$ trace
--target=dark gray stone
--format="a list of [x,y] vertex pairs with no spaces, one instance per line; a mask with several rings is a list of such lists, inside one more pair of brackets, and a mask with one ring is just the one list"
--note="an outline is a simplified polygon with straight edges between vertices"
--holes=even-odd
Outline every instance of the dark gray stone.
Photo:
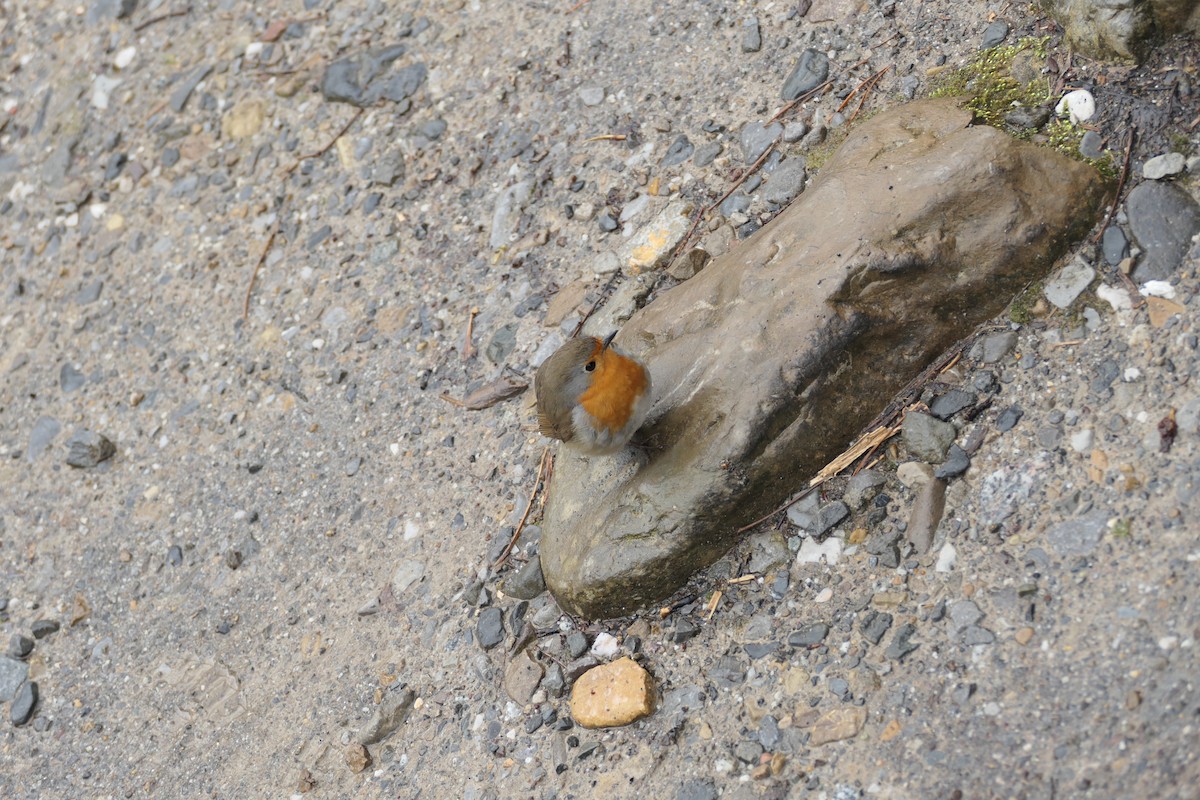
[[476,635],[478,642],[483,649],[487,650],[501,643],[504,638],[503,615],[501,610],[496,607],[489,607],[481,611],[477,620]]
[[91,468],[112,457],[116,451],[115,445],[103,435],[87,430],[82,430],[75,433],[67,442],[68,452],[65,462],[70,466],[78,468]]
[[127,18],[132,15],[137,6],[137,0],[92,0],[85,13],[85,20],[90,25],[102,24],[115,19]]
[[856,474],[848,481],[842,500],[852,509],[858,509],[874,498],[880,488],[886,484],[886,478],[877,471],[867,469]]
[[391,70],[392,63],[406,52],[404,45],[397,44],[377,50],[365,55],[354,56],[338,60],[329,65],[322,80],[321,90],[326,99],[332,102],[343,102],[362,107],[384,100],[399,104],[407,100],[425,80],[428,71],[423,63],[416,63],[397,70]]
[[1100,158],[1104,153],[1104,141],[1102,136],[1098,133],[1094,131],[1086,131],[1080,140],[1079,149],[1081,155],[1085,158],[1094,160]]
[[983,36],[981,43],[981,49],[986,49],[997,46],[1005,40],[1009,31],[1009,26],[1007,22],[997,19],[990,23],[985,30]]
[[956,388],[952,388],[934,399],[929,405],[930,413],[935,417],[941,420],[947,420],[963,409],[974,403],[976,399],[975,395],[970,392]]
[[863,618],[860,628],[862,635],[873,644],[878,644],[889,629],[893,622],[893,616],[889,613],[870,610]]
[[421,134],[430,140],[435,141],[441,137],[448,128],[448,124],[444,119],[436,118],[423,124],[420,129]]
[[1002,433],[1006,432],[1014,428],[1024,414],[1023,409],[1016,405],[1013,405],[1003,410],[996,419],[996,429]]
[[1105,262],[1114,267],[1120,264],[1130,254],[1129,242],[1123,230],[1119,226],[1111,225],[1105,229],[1102,241],[1102,251]]
[[6,652],[7,656],[14,659],[25,659],[32,653],[34,646],[34,641],[28,637],[23,635],[14,633],[10,640],[9,646]]
[[829,61],[825,54],[817,50],[810,48],[804,51],[792,72],[785,81],[782,92],[782,100],[791,101],[822,84],[827,79],[829,72]]
[[764,199],[768,202],[781,206],[788,204],[802,191],[807,176],[805,161],[801,158],[790,158],[784,161],[769,174],[763,194]]
[[902,423],[902,437],[908,451],[916,457],[931,463],[940,463],[945,459],[948,449],[955,439],[957,432],[954,426],[926,414],[911,411],[906,414]]
[[31,628],[31,632],[36,640],[42,639],[56,632],[60,629],[60,622],[50,619],[41,619],[32,623]]
[[1190,245],[1191,238],[1200,230],[1200,205],[1185,191],[1172,184],[1146,181],[1134,188],[1129,194],[1126,205],[1131,233],[1144,252],[1130,276],[1139,283],[1151,279],[1165,280],[1176,273]]
[[673,641],[677,643],[683,642],[699,634],[700,630],[698,626],[685,616],[679,616],[676,620],[672,637]]
[[17,692],[10,707],[10,718],[13,725],[19,727],[25,725],[33,715],[38,699],[38,686],[36,682],[26,681]]
[[720,141],[715,141],[697,148],[694,154],[693,163],[696,167],[704,167],[708,165],[719,155],[723,152],[724,146]]
[[518,570],[506,579],[503,586],[505,594],[521,600],[531,600],[545,591],[546,587],[542,573],[540,557],[536,555],[531,558]]
[[959,631],[975,624],[983,618],[984,614],[977,604],[969,600],[959,600],[948,605],[947,612],[952,630]]
[[751,642],[743,644],[743,649],[752,660],[756,660],[776,652],[781,649],[782,645],[777,641],[769,641],[765,642]]
[[762,719],[759,726],[759,743],[768,751],[774,751],[779,745],[782,739],[780,730],[778,726],[778,722],[772,714],[766,714]]
[[781,137],[783,130],[783,125],[777,122],[767,124],[757,121],[746,123],[739,135],[739,140],[743,153],[743,159],[746,164],[753,164],[773,142]]
[[984,364],[991,364],[999,362],[1008,356],[1016,346],[1017,336],[1016,331],[1004,331],[997,333],[989,334],[980,338],[973,346],[971,350],[971,356]]
[[749,53],[760,52],[762,45],[762,40],[759,20],[755,17],[749,17],[743,23],[743,31],[741,43],[742,52]]
[[946,480],[960,476],[970,467],[970,458],[964,450],[956,444],[952,444],[945,460],[934,472],[935,478]]
[[885,651],[885,655],[889,660],[901,661],[909,654],[918,648],[917,644],[910,642],[916,631],[916,626],[910,623],[902,626],[895,631],[891,642]]
[[734,750],[734,754],[736,758],[746,764],[757,764],[760,756],[763,754],[764,750],[761,744],[757,742],[749,740],[742,740],[735,745]]
[[90,304],[98,300],[102,291],[104,284],[101,279],[96,279],[84,285],[77,294],[75,300],[77,304],[82,305]]
[[969,646],[978,645],[982,645],[994,643],[995,639],[994,633],[987,629],[976,625],[966,627],[962,632],[962,640],[964,644]]
[[583,632],[575,630],[568,634],[566,638],[566,645],[568,652],[573,659],[583,656],[589,650],[589,641],[587,636]]
[[406,720],[411,713],[415,700],[415,691],[401,683],[394,683],[385,693],[366,724],[357,734],[356,739],[360,744],[371,745],[380,742],[396,731]]
[[[178,85],[172,92],[169,99],[169,107],[177,114],[183,111],[189,98],[195,89],[213,70],[214,66],[207,63],[196,68],[185,78]],[[178,154],[176,150],[176,161]]]
[[793,647],[810,647],[821,643],[828,634],[830,628],[826,624],[818,622],[812,623],[792,633],[788,637],[788,644]]
[[24,661],[8,657],[0,657],[0,702],[9,702],[15,697],[18,690],[27,678],[29,666]]
[[663,157],[660,163],[661,167],[671,167],[682,163],[693,154],[695,148],[686,135],[680,135],[672,143]]

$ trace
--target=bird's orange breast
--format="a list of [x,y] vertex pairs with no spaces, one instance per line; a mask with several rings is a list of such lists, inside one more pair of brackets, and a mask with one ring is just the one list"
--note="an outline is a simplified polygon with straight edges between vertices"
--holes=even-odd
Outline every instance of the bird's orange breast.
[[647,391],[648,377],[644,368],[639,362],[608,349],[596,354],[597,364],[591,385],[579,398],[579,403],[596,421],[599,426],[613,432],[620,430],[628,423],[635,402]]

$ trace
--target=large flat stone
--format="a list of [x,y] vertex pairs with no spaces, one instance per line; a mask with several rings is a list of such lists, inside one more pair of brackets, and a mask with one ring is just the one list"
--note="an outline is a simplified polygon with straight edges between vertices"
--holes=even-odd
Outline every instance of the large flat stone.
[[919,101],[880,115],[854,131],[800,198],[747,242],[633,315],[616,342],[649,364],[657,394],[645,433],[652,436],[653,449],[598,458],[560,449],[545,514],[541,552],[545,580],[564,610],[590,617],[616,616],[664,598],[735,543],[737,529],[778,505],[842,450],[899,389],[945,348],[997,312],[1034,276],[1044,276],[1070,240],[1092,226],[1101,195],[1100,179],[1091,168],[987,127],[969,125],[971,116],[951,100]]

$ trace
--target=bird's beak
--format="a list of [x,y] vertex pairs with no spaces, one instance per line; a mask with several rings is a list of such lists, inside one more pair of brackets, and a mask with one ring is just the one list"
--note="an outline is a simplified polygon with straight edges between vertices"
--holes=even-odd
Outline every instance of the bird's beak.
[[617,331],[612,331],[602,342],[602,350],[607,349],[617,334]]

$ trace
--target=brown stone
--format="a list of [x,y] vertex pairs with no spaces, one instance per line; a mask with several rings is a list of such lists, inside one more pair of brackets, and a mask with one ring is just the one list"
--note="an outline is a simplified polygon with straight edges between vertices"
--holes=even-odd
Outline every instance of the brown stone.
[[921,554],[928,552],[933,542],[935,533],[944,513],[946,484],[945,480],[935,477],[922,487],[915,500],[905,535],[913,545],[916,553]]
[[808,744],[813,747],[836,741],[852,738],[860,732],[866,720],[866,711],[863,707],[843,706],[831,710],[820,717],[812,728]]
[[544,674],[544,668],[529,655],[528,649],[524,649],[511,658],[506,668],[503,684],[506,692],[513,701],[519,705],[525,705],[529,703]]
[[613,662],[596,667],[583,674],[574,684],[570,699],[571,715],[576,723],[587,728],[613,727],[627,725],[652,713],[655,705],[655,688],[653,678],[639,664],[626,657]]
[[1033,278],[1044,276],[1074,237],[1091,227],[1101,196],[1099,175],[1088,166],[985,126],[971,126],[971,114],[945,99],[913,103],[879,115],[852,132],[806,192],[755,236],[635,313],[617,336],[617,345],[648,363],[656,391],[655,404],[642,434],[653,446],[599,459],[560,449],[545,511],[541,556],[545,580],[564,610],[591,618],[616,616],[661,600],[729,549],[741,527],[769,512],[838,454],[911,378],[975,326],[996,314]]
[[352,772],[357,773],[361,772],[372,764],[372,760],[371,755],[365,746],[357,742],[353,742],[347,747],[345,753],[345,762]]

